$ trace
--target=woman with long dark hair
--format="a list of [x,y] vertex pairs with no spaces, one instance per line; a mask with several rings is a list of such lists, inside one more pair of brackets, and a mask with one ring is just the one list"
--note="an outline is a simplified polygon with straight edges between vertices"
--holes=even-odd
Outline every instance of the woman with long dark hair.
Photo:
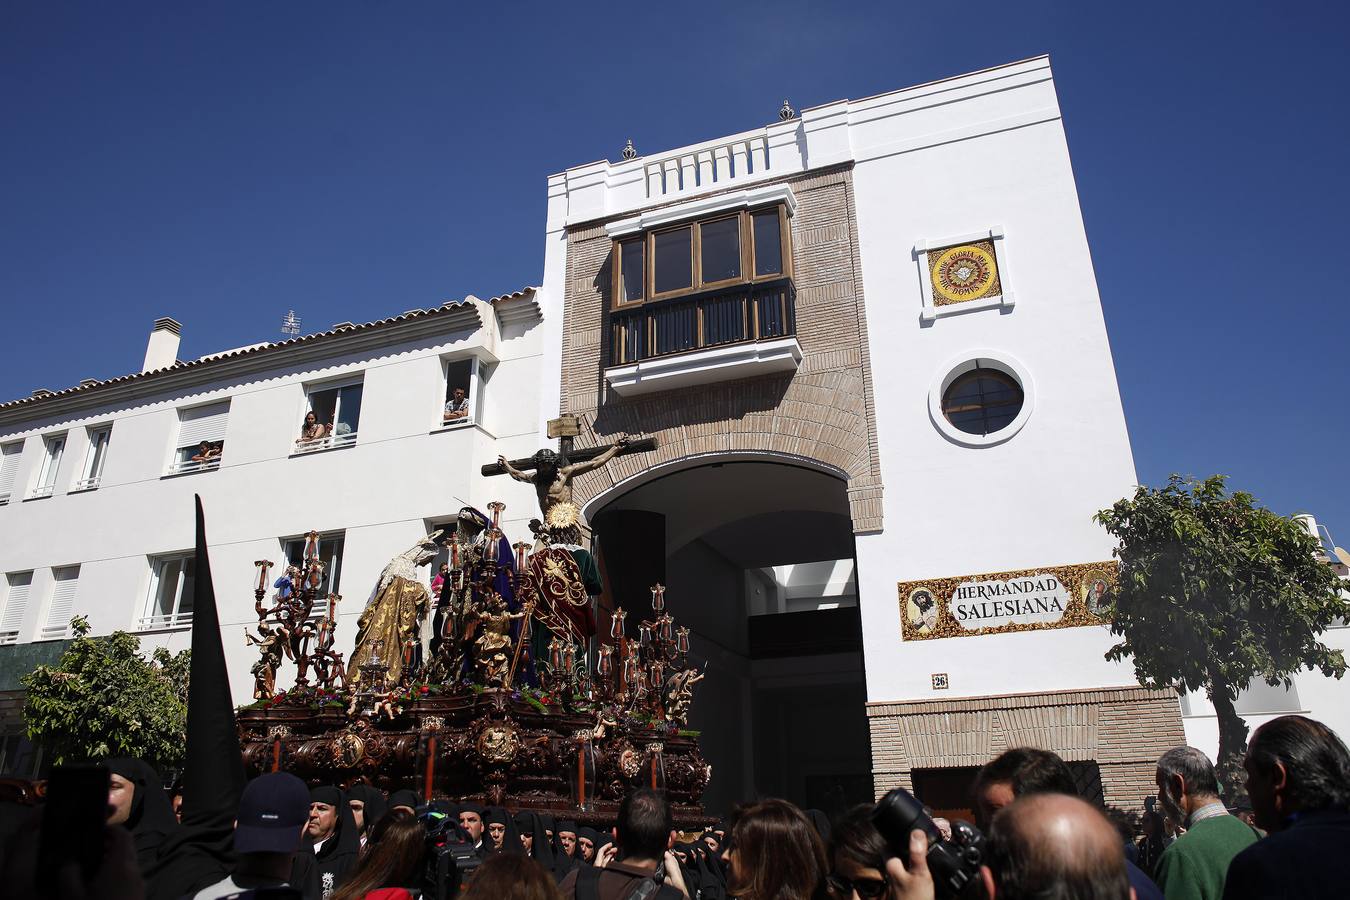
[[769,798],[737,811],[730,826],[724,856],[729,863],[728,895],[746,900],[812,900],[821,889],[827,868],[824,845],[814,826],[800,809],[787,801]]
[[[384,888],[421,889],[425,871],[425,831],[415,816],[402,809],[395,809],[385,814],[372,828],[365,853],[355,868],[350,871],[343,885],[332,895],[332,900],[360,900],[370,892]],[[414,896],[409,889],[408,898]]]
[[501,853],[493,855],[478,868],[464,895],[465,900],[564,900],[549,872],[535,860],[518,853]]

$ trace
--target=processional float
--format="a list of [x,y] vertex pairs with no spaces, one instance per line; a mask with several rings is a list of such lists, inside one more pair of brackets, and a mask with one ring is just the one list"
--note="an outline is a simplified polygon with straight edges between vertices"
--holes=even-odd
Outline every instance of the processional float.
[[[601,591],[595,560],[579,544],[579,514],[571,501],[570,478],[603,465],[616,454],[649,449],[653,443],[621,441],[605,449],[578,452],[579,464],[549,450],[495,469],[537,486],[543,519],[530,522],[536,541],[508,543],[501,528],[502,502],[488,504],[489,516],[466,506],[451,529],[428,535],[389,564],[357,624],[358,636],[349,662],[333,649],[341,596],[324,592],[325,572],[316,532],[307,535],[303,559],[269,587],[270,560],[256,561],[257,633],[245,637],[261,654],[253,669],[255,702],[237,713],[246,764],[254,772],[287,770],[317,784],[367,782],[383,789],[414,788],[426,799],[468,800],[559,814],[584,822],[612,822],[623,795],[641,786],[665,791],[681,828],[707,824],[700,802],[712,772],[687,724],[695,685],[705,677],[690,661],[690,630],[676,624],[661,583],[651,586],[651,618],[637,623],[637,638],[628,635],[624,608],[613,609],[607,631],[596,628],[592,599]],[[449,569],[435,598],[416,571],[445,552]],[[276,691],[276,672],[287,663],[295,665],[295,684],[285,692]]]

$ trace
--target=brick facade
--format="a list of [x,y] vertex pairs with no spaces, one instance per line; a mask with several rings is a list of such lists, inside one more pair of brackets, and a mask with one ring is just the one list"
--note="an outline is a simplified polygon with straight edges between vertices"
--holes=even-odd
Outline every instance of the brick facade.
[[625,400],[608,390],[602,375],[610,353],[606,312],[611,300],[611,244],[601,221],[571,228],[568,233],[561,400],[563,411],[581,416],[584,424],[583,446],[625,432],[656,437],[657,451],[617,459],[604,469],[577,479],[574,496],[580,506],[626,478],[662,464],[690,456],[719,452],[769,453],[817,462],[845,478],[855,533],[880,531],[882,524],[881,485],[851,165],[820,170],[788,179],[799,205],[790,222],[795,271],[797,336],[803,356],[799,370],[790,376],[764,376]]
[[1127,687],[960,699],[868,704],[875,790],[879,796],[895,786],[912,787],[912,769],[980,766],[1009,748],[1027,746],[1052,750],[1068,761],[1095,761],[1099,767],[1106,804],[1128,810],[1141,811],[1144,796],[1156,793],[1154,774],[1156,760],[1166,750],[1186,743],[1175,691]]

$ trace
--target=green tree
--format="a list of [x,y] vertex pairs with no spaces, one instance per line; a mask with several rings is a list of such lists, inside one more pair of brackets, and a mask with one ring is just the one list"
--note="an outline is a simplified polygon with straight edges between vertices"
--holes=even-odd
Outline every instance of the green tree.
[[40,666],[21,680],[27,692],[23,713],[30,740],[47,748],[56,763],[125,755],[141,757],[157,768],[170,768],[181,762],[185,739],[187,682],[190,651],[172,655],[162,648],[156,648],[149,660],[141,654],[139,637],[119,630],[106,637],[90,637],[88,620],[77,616],[71,623],[76,636],[55,666]]
[[1241,763],[1249,728],[1235,708],[1236,695],[1255,678],[1289,687],[1292,674],[1306,667],[1340,679],[1347,667],[1344,655],[1323,645],[1317,638],[1346,609],[1337,576],[1317,555],[1320,546],[1300,523],[1257,506],[1248,492],[1227,492],[1223,475],[1199,481],[1174,475],[1163,488],[1138,487],[1133,497],[1121,500],[1094,517],[1119,543],[1115,553],[1122,565],[1115,597],[1109,611],[1112,634],[1124,638],[1105,654],[1112,660],[1132,658],[1140,683],[1153,687],[1175,686],[1207,694],[1216,709],[1220,735],[1218,768],[1228,801],[1241,798],[1243,781]]

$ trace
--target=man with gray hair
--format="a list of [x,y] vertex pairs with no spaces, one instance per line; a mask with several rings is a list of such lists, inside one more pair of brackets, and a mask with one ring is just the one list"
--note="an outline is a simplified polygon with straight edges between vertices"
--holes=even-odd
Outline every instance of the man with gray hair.
[[1226,873],[1233,858],[1261,836],[1255,829],[1230,814],[1220,799],[1217,776],[1211,761],[1200,751],[1192,747],[1178,747],[1164,753],[1158,761],[1155,776],[1160,803],[1168,816],[1188,831],[1164,851],[1158,862],[1156,880],[1169,900],[1220,900],[1224,892]]

